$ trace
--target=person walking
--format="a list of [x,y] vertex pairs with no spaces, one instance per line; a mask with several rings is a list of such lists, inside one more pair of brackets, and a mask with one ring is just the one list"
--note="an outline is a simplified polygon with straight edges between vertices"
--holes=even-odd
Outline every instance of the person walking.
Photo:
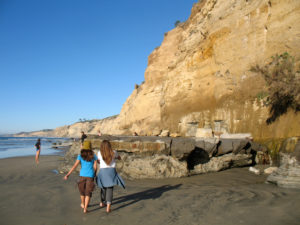
[[39,164],[39,157],[41,149],[41,142],[40,138],[39,138],[36,143],[35,146],[36,150],[36,154],[35,159],[36,164]]
[[113,198],[113,187],[116,185],[122,186],[125,190],[125,184],[121,177],[117,173],[115,168],[116,164],[115,159],[121,159],[117,152],[112,150],[111,143],[107,140],[103,140],[100,147],[100,151],[98,153],[98,163],[100,164],[99,168],[99,172],[97,176],[97,183],[100,188],[101,188],[100,197],[100,207],[105,207],[106,205],[106,211],[107,213],[111,212],[111,206]]
[[87,135],[83,132],[85,131],[81,131],[81,148],[82,148],[84,141],[87,137]]
[[67,180],[70,174],[76,169],[79,164],[81,164],[80,175],[80,179],[78,183],[78,187],[80,194],[81,204],[81,208],[83,208],[83,212],[87,214],[87,208],[89,204],[91,196],[95,186],[94,179],[96,173],[97,165],[97,157],[91,149],[91,142],[89,141],[84,141],[83,144],[80,154],[75,162],[73,166],[64,178],[66,180]]

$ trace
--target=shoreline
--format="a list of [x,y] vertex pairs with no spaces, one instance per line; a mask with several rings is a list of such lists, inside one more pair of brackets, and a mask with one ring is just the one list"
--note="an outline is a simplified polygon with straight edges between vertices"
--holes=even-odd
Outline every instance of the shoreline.
[[[59,153],[47,154],[41,154],[40,157],[44,156],[42,157],[55,156],[64,157],[65,154],[67,150],[68,149],[64,150],[57,149],[56,151],[59,151]],[[0,160],[10,159],[17,158],[34,158],[35,156],[35,154],[31,154],[33,155],[26,155],[14,156],[10,156],[2,158],[0,158]]]
[[300,219],[300,215],[296,209],[300,207],[300,190],[280,188],[274,185],[265,183],[266,176],[262,175],[258,176],[249,172],[247,168],[236,168],[219,172],[181,178],[130,180],[126,180],[126,190],[116,187],[114,191],[114,199],[111,213],[107,215],[104,208],[99,209],[99,190],[94,190],[89,209],[89,213],[83,214],[81,208],[78,190],[76,186],[77,174],[73,173],[67,181],[63,181],[63,174],[57,174],[53,172],[58,166],[62,159],[60,156],[41,156],[39,166],[35,165],[33,157],[24,156],[12,158],[0,159],[0,196],[2,200],[0,204],[0,224],[95,224],[101,222],[105,224],[116,224],[121,222],[126,225],[143,224],[227,224],[279,224],[297,224]]
[[[35,155],[36,154],[31,154],[33,155],[29,155],[13,156],[6,157],[4,158],[0,158],[0,160],[10,159],[15,158],[31,158],[33,157],[34,159]],[[56,153],[50,154],[45,154],[39,156],[41,157],[56,156],[64,157],[65,151],[67,150],[63,150],[62,149],[61,154],[54,154]],[[56,150],[59,151],[61,150]]]
[[[29,138],[5,137],[0,140],[0,159],[12,158],[17,157],[25,157],[30,156],[34,157],[36,154],[35,144],[36,142],[36,138]],[[67,139],[57,138],[54,139],[50,141],[51,138],[47,137],[44,138],[46,139],[42,139],[42,144],[41,155],[47,156],[56,155],[60,155],[58,156],[64,155],[69,150],[72,143],[72,142],[68,141],[68,142],[64,141]],[[59,144],[56,143],[59,142]]]

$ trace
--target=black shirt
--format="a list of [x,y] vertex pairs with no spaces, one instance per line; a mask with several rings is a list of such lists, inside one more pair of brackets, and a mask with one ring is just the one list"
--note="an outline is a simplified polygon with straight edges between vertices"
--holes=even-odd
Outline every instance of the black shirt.
[[88,137],[84,134],[82,134],[81,139],[81,143],[83,143],[85,138],[86,138]]
[[35,145],[35,147],[38,149],[36,150],[40,150],[40,146],[41,144],[38,140]]

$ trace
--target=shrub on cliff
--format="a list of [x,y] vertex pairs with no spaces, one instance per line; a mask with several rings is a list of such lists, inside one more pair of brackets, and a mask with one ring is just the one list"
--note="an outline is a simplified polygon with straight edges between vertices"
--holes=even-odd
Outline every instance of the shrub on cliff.
[[297,68],[294,58],[287,53],[284,53],[280,55],[276,55],[272,57],[272,61],[268,64],[264,66],[257,65],[251,68],[252,71],[260,73],[266,81],[268,88],[268,95],[267,102],[270,107],[270,115],[266,122],[269,124],[273,123],[275,120],[285,113],[286,113],[289,108],[294,110],[296,112],[300,111],[300,67]]
[[176,28],[179,24],[180,26],[181,21],[177,20],[174,25],[175,25]]

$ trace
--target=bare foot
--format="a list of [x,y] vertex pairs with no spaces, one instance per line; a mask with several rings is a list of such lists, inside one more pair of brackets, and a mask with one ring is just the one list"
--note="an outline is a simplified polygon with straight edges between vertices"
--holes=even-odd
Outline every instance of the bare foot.
[[83,212],[86,213],[88,212],[86,207],[85,209],[84,207]]
[[107,205],[103,203],[100,203],[99,206],[101,207],[105,207]]
[[106,212],[109,213],[111,212],[111,204],[107,204],[107,207]]
[[84,204],[81,203],[80,207],[81,205],[81,208],[85,209],[84,208]]

